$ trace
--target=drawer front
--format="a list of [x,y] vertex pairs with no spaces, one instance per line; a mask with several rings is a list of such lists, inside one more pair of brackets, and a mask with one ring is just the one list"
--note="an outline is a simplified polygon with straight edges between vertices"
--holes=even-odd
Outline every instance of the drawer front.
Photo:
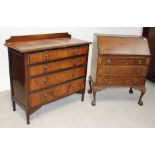
[[29,64],[34,64],[39,63],[46,62],[50,61],[55,60],[66,58],[77,56],[81,55],[88,54],[88,46],[82,46],[80,47],[66,48],[64,49],[52,50],[40,52],[39,53],[29,54],[28,63]]
[[87,63],[87,56],[82,56],[84,57],[77,57],[69,59],[57,61],[53,62],[40,65],[33,66],[29,67],[29,73],[31,77],[34,76],[43,74],[56,71],[69,68],[74,67],[76,67],[82,65],[86,65]]
[[97,82],[96,80],[97,85],[125,85],[132,86],[141,85],[145,84],[145,77],[124,77],[114,76],[116,77],[112,76],[109,76],[105,77],[97,77]]
[[105,65],[101,65],[99,66],[98,67],[98,74],[99,76],[106,75],[115,75],[130,76],[146,76],[147,74],[147,67],[145,66],[115,66]]
[[124,65],[122,66],[127,65],[148,65],[149,63],[149,58],[139,57],[105,57],[99,56],[98,61],[98,65]]
[[54,87],[50,89],[46,90],[36,93],[30,95],[30,105],[32,109],[33,107],[41,105],[50,101],[53,101],[63,97],[74,93],[84,89],[85,87],[85,79],[81,79],[77,80],[70,82]]
[[86,67],[84,66],[85,67],[81,67],[73,69],[72,69],[65,71],[57,73],[54,73],[40,77],[31,79],[30,82],[30,91],[32,91],[47,87],[61,83],[71,80],[82,77],[86,76]]

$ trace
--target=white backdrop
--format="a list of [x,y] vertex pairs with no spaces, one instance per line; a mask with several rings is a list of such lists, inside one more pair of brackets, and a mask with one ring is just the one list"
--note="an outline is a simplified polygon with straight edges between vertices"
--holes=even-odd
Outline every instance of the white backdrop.
[[[0,91],[10,89],[9,76],[8,60],[7,49],[4,45],[5,40],[9,38],[13,35],[17,35],[36,34],[46,33],[63,32],[69,32],[72,36],[72,37],[88,41],[93,41],[93,35],[94,33],[113,34],[117,34],[136,35],[141,35],[142,31],[142,28],[140,27],[86,27],[62,28],[53,28],[55,27],[49,28],[50,27],[46,28],[47,27],[41,28],[34,28],[36,27],[30,28],[23,28],[19,27],[21,28],[0,28],[0,83]],[[90,72],[90,67],[92,52],[92,47],[90,47],[89,61],[88,64],[88,76]]]

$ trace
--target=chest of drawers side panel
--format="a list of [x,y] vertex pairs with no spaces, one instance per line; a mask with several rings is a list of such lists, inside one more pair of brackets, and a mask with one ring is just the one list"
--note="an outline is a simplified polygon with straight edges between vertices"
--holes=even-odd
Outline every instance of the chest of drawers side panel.
[[9,64],[10,76],[11,92],[12,98],[14,98],[18,103],[22,105],[22,107],[25,107],[25,80],[26,82],[25,76],[25,72],[24,55],[19,53],[17,53],[19,52],[12,49],[7,50],[9,51]]

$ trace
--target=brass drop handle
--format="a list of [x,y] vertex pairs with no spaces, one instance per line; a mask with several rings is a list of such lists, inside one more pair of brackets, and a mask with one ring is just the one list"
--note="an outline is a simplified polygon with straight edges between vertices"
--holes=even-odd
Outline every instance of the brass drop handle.
[[138,84],[136,83],[138,82],[136,78],[134,81],[134,84]]
[[138,64],[141,65],[142,63],[141,59],[140,61],[139,59]]
[[44,66],[45,72],[48,72],[48,66],[46,65]]
[[74,51],[76,57],[78,54],[78,49],[76,49]]
[[76,72],[74,70],[73,75],[74,78],[76,76]]
[[107,64],[111,64],[111,60],[109,58],[107,61]]
[[48,96],[47,92],[46,94],[45,92],[44,97],[46,97],[47,99]]
[[46,55],[45,58],[46,61],[48,61],[48,55]]
[[74,59],[73,62],[74,65],[76,65],[77,59]]
[[48,81],[48,79],[46,77],[44,80],[45,85]]
[[137,75],[140,75],[141,71],[139,70],[137,70]]

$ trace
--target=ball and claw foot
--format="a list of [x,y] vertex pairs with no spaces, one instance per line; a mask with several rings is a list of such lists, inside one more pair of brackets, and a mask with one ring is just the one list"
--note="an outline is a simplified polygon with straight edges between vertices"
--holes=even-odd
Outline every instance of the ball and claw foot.
[[143,106],[143,101],[141,99],[138,103],[138,105]]
[[129,93],[132,94],[133,94],[133,91],[132,86],[129,90]]
[[88,92],[90,94],[92,94],[92,89],[89,89]]
[[140,106],[143,106],[143,103],[142,98],[146,92],[146,88],[144,86],[141,90],[141,93],[138,103]]
[[91,103],[92,106],[96,106],[96,101],[94,99]]

